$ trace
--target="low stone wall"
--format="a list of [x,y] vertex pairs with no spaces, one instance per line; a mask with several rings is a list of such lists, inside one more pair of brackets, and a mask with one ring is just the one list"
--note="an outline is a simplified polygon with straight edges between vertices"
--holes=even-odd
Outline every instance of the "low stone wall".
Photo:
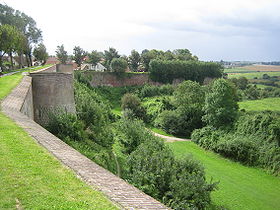
[[107,86],[116,87],[125,86],[142,85],[147,84],[160,85],[160,83],[152,82],[154,81],[150,80],[149,75],[148,73],[138,73],[140,74],[134,73],[122,73],[118,74],[114,72],[100,72],[90,71],[86,71],[83,73],[92,77],[91,82],[90,82],[93,87],[102,86]]

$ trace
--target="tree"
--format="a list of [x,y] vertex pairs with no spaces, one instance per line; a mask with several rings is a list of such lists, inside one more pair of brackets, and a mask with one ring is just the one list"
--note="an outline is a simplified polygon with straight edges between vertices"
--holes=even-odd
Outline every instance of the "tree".
[[125,60],[121,58],[113,58],[113,60],[111,62],[110,68],[115,72],[125,72],[125,69],[126,71],[128,65],[126,61],[127,60]]
[[[41,30],[37,28],[36,23],[33,19],[24,13],[20,11],[14,9],[6,5],[0,4],[0,24],[2,25],[7,24],[13,26],[15,26],[24,36],[24,42],[22,38],[21,41],[21,48],[24,48],[18,51],[18,52],[21,58],[22,53],[24,53],[26,57],[26,59],[28,66],[32,65],[32,49],[34,45],[41,41],[42,37]],[[12,53],[10,53],[11,57]]]
[[228,125],[232,123],[233,123],[236,118],[238,109],[236,90],[233,84],[228,81],[224,79],[217,79],[212,85],[209,92],[206,93],[205,103],[204,107],[205,115],[203,116],[203,120],[209,125],[214,127],[217,128]]
[[95,66],[96,64],[100,62],[102,57],[101,53],[100,53],[95,50],[92,51],[92,52],[88,54],[88,59],[89,57],[88,63],[89,63]]
[[65,51],[63,43],[61,46],[57,46],[56,55],[58,59],[62,64],[66,64],[68,58],[67,51]]
[[114,58],[120,58],[120,54],[119,56],[118,51],[114,48],[110,47],[108,51],[106,49],[104,52],[105,62],[105,66],[109,69],[111,67],[111,63]]
[[129,57],[129,66],[131,70],[135,72],[137,71],[140,64],[141,58],[140,54],[135,50],[133,50],[132,49],[131,54]]
[[185,61],[190,60],[197,60],[197,59],[196,55],[194,58],[191,53],[188,49],[177,49],[173,51],[174,54],[176,59]]
[[86,53],[81,47],[77,46],[75,46],[73,50],[73,59],[76,63],[78,66],[79,67],[80,67],[84,58],[86,54]]
[[146,113],[145,109],[141,106],[141,102],[139,97],[135,95],[128,93],[122,97],[121,102],[122,103],[121,106],[123,111],[128,110],[128,109],[132,111],[132,115],[137,118],[139,119],[146,120]]
[[40,63],[44,65],[45,64],[48,57],[48,53],[47,53],[45,45],[42,43],[41,43],[35,48],[34,49],[33,54],[36,60],[42,62]]
[[13,69],[13,61],[12,56],[13,52],[17,51],[18,47],[20,46],[20,42],[22,37],[20,32],[13,26],[4,24],[6,25],[0,25],[0,65],[2,68],[2,59],[5,54],[7,54],[10,56],[11,62],[11,66]]

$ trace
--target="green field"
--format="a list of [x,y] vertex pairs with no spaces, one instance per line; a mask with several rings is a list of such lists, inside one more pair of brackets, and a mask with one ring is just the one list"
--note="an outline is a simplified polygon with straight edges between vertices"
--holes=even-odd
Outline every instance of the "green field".
[[229,209],[246,209],[250,210],[255,209],[280,209],[280,201],[279,197],[280,193],[280,178],[270,175],[259,169],[244,166],[236,162],[231,161],[221,157],[215,153],[204,150],[192,142],[176,142],[172,143],[167,143],[174,152],[177,158],[179,158],[187,154],[192,154],[197,159],[201,161],[205,168],[208,180],[220,181],[218,190],[212,193],[212,199],[215,205],[222,206]]
[[256,70],[252,70],[243,68],[227,68],[229,69],[224,69],[224,73],[237,73],[242,72],[240,73],[249,72],[258,72]]
[[263,111],[267,110],[276,111],[280,111],[280,98],[264,98],[266,99],[257,100],[253,100],[243,101],[238,103],[240,109],[244,109],[247,111]]
[[[76,176],[73,172],[65,167],[47,151],[33,140],[23,129],[18,126],[10,119],[0,112],[0,192],[0,209],[118,209],[100,192],[92,189],[79,179]],[[19,73],[14,75],[0,78],[0,100],[2,100],[20,81],[23,76]]]
[[243,73],[241,72],[239,73],[230,74],[229,73],[228,78],[232,78],[245,77],[248,79],[254,79],[255,77],[260,78],[262,78],[263,74],[266,74],[270,76],[280,76],[280,71],[278,72],[259,72]]

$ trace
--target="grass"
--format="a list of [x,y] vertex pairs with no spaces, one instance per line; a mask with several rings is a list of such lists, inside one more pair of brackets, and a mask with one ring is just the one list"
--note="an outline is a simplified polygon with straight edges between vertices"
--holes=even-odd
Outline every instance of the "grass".
[[34,71],[45,68],[51,65],[43,65],[45,66],[41,66],[34,68],[33,67],[31,71],[30,68],[26,68],[22,71],[9,76],[5,76],[0,78],[0,100],[2,100],[5,96],[9,94],[13,88],[17,86],[23,77],[22,72]]
[[240,108],[240,109],[244,109],[247,111],[263,111],[267,110],[276,111],[280,111],[280,98],[264,98],[266,99],[257,100],[253,100],[243,101],[238,103]]
[[246,77],[248,79],[252,79],[256,77],[258,78],[262,78],[263,74],[266,74],[270,76],[270,77],[273,76],[280,76],[280,71],[278,72],[257,72],[243,73],[243,72],[231,74],[228,75],[228,78],[237,78],[243,76],[241,77]]
[[[100,192],[92,189],[79,179],[76,176],[73,172],[65,167],[42,147],[35,142],[26,132],[2,113],[0,113],[0,187],[0,209],[88,209],[116,209],[118,208]],[[14,75],[0,78],[0,85],[1,89],[0,96],[0,101],[20,82],[22,75],[18,73]]]
[[207,151],[204,150],[192,142],[175,142],[173,143],[167,143],[174,152],[176,157],[179,158],[187,154],[192,154],[197,159],[201,161],[205,168],[207,179],[211,180],[212,177],[214,181],[220,181],[218,190],[212,193],[212,199],[214,204],[230,209],[263,209],[261,210],[270,209],[280,209],[280,201],[279,197],[280,193],[280,178],[267,174],[263,170],[244,166],[236,162],[231,161],[221,157],[213,152]]

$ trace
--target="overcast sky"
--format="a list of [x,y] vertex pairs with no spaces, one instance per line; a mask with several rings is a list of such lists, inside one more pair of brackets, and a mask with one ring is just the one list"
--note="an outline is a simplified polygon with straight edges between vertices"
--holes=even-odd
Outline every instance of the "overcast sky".
[[116,48],[120,54],[129,54],[131,50],[135,49],[140,52],[144,49],[152,49],[171,50],[179,48],[186,48],[203,60],[240,60],[265,61],[280,60],[280,0],[162,0],[47,0],[0,0],[0,2],[22,11],[33,18],[37,23],[38,27],[43,31],[43,39],[49,53],[54,55],[57,45],[63,44],[70,55],[74,46],[79,46],[88,51],[95,50],[102,51],[111,46]]

